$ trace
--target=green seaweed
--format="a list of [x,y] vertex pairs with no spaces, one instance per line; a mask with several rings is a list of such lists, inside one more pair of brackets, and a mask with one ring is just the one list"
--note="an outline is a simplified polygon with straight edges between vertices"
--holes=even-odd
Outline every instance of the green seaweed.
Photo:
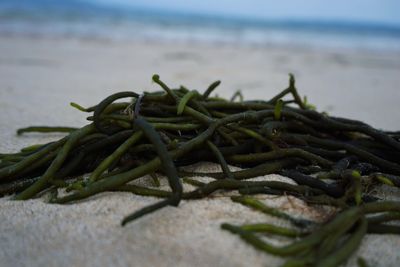
[[[293,74],[289,74],[289,86],[269,100],[244,100],[240,91],[236,92],[230,100],[209,96],[220,85],[220,81],[213,82],[202,94],[182,86],[177,89],[170,87],[156,74],[151,79],[163,90],[150,93],[120,92],[110,95],[96,105],[86,108],[71,102],[72,107],[89,114],[89,124],[81,128],[34,126],[18,129],[17,134],[33,132],[62,132],[66,136],[53,142],[25,147],[20,152],[0,154],[0,195],[13,195],[14,200],[26,200],[49,193],[51,203],[65,204],[79,201],[103,192],[129,192],[136,195],[162,198],[158,202],[134,212],[124,218],[122,226],[166,206],[178,206],[181,200],[201,199],[211,197],[218,191],[232,192],[232,200],[260,212],[289,222],[290,227],[283,227],[268,223],[249,223],[246,218],[237,218],[247,222],[243,225],[222,224],[222,228],[238,236],[257,249],[286,259],[284,266],[338,266],[346,261],[356,251],[365,234],[400,234],[400,226],[390,223],[400,221],[400,202],[382,200],[371,194],[373,188],[385,184],[396,188],[400,187],[400,145],[398,132],[381,131],[359,121],[334,117],[318,111],[298,94]],[[297,217],[267,205],[257,197],[263,195],[292,196],[301,199],[308,205],[324,205],[332,207],[336,212],[327,219],[318,222]],[[213,161],[221,166],[221,172],[203,173],[185,171],[183,167],[202,161]],[[136,185],[135,180],[146,175],[151,176],[154,186],[160,187],[159,174],[166,176],[170,190]],[[292,180],[292,183],[271,181],[261,176],[272,173],[281,174]],[[273,245],[265,240],[276,236],[290,239],[291,243],[281,247]],[[183,190],[182,182],[196,187],[190,191]],[[200,181],[194,177],[210,177],[208,182]],[[59,197],[58,190],[65,190],[67,194]],[[126,98],[132,98],[126,102],[115,102]],[[229,166],[236,166],[242,168],[235,171]],[[360,266],[365,266],[367,262],[359,261]],[[257,182],[251,179],[259,176]]]

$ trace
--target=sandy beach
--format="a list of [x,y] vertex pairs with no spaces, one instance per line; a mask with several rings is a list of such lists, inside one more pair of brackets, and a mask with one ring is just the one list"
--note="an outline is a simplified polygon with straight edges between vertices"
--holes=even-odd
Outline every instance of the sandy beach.
[[[0,153],[15,152],[27,145],[46,142],[60,138],[59,134],[30,134],[19,137],[15,134],[16,129],[31,125],[60,125],[81,127],[86,124],[85,115],[69,106],[71,100],[87,107],[115,92],[132,90],[138,92],[160,90],[150,79],[157,72],[165,82],[172,86],[182,85],[202,91],[212,82],[219,79],[223,82],[216,93],[227,98],[240,88],[246,99],[268,99],[286,87],[289,73],[295,74],[299,92],[320,110],[333,115],[361,120],[375,127],[388,130],[400,130],[399,102],[400,98],[400,53],[349,49],[312,49],[304,47],[244,46],[163,42],[118,42],[106,40],[0,36],[0,141]],[[279,266],[283,260],[257,251],[234,235],[220,229],[220,223],[271,222],[284,223],[234,203],[225,194],[217,194],[211,199],[185,201],[177,208],[169,207],[141,219],[122,228],[119,221],[134,210],[157,201],[152,198],[139,197],[128,193],[106,193],[72,205],[47,204],[44,198],[20,202],[12,201],[7,197],[0,199],[0,266]],[[398,266],[400,237],[392,235],[367,235],[359,250],[345,266],[356,266],[357,257],[362,256],[373,266]],[[323,210],[309,207],[299,199],[284,197],[263,197],[265,202],[309,219],[322,219]],[[392,195],[394,199],[400,199],[400,191],[382,187],[382,195]],[[216,165],[205,164],[194,167],[200,169],[219,169]],[[262,179],[288,179],[277,175],[270,175]]]

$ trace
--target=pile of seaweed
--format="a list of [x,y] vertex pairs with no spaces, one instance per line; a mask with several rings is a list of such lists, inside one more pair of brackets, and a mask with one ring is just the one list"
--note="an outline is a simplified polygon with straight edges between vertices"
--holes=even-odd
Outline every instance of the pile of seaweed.
[[[230,100],[210,96],[220,81],[213,82],[203,93],[185,88],[172,89],[160,80],[159,75],[154,75],[152,80],[164,90],[150,93],[119,92],[108,97],[93,107],[85,108],[75,103],[70,105],[84,112],[93,113],[87,119],[91,122],[82,128],[56,127],[30,127],[17,130],[19,134],[30,132],[68,132],[65,137],[57,141],[23,148],[20,152],[11,154],[0,154],[0,195],[14,194],[15,200],[26,200],[49,193],[51,203],[68,203],[75,202],[105,191],[124,191],[139,195],[159,197],[163,200],[130,214],[122,221],[122,225],[168,205],[177,206],[182,199],[194,199],[205,198],[220,190],[237,192],[232,200],[264,213],[289,221],[293,227],[286,228],[270,224],[253,224],[241,225],[223,224],[222,228],[235,234],[259,250],[287,258],[286,266],[337,266],[342,263],[356,250],[366,233],[400,234],[400,226],[393,221],[400,220],[400,202],[384,201],[372,193],[374,188],[383,185],[400,187],[400,132],[381,131],[359,121],[334,117],[316,111],[314,107],[301,98],[296,90],[294,77],[290,74],[289,87],[269,100],[244,101],[239,91]],[[301,199],[309,205],[323,205],[335,208],[336,213],[323,223],[296,218],[287,213],[268,206],[253,196],[254,194],[291,195]],[[221,165],[222,173],[197,173],[185,171],[181,167],[202,161],[214,161]],[[159,182],[156,173],[166,175],[171,190],[162,190],[154,186],[140,186],[130,183],[146,174],[153,177],[155,183]],[[280,247],[270,244],[265,238],[265,234],[294,238],[290,244]],[[295,183],[249,179],[272,173],[280,174],[292,179]],[[189,192],[183,192],[182,180],[198,188]],[[212,181],[207,183],[192,178],[200,176],[212,177]],[[240,171],[231,171],[229,165],[241,167]],[[115,102],[121,99],[130,99],[126,102]],[[360,259],[360,265],[366,264]]]

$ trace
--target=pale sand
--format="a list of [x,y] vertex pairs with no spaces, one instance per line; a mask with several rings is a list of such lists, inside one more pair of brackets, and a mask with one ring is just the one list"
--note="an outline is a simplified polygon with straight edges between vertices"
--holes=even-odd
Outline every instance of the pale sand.
[[[236,89],[242,89],[245,98],[260,98],[267,99],[287,86],[287,72],[293,72],[296,76],[300,93],[307,95],[310,102],[318,104],[318,108],[333,114],[362,120],[374,126],[391,130],[400,130],[398,102],[400,98],[400,54],[359,51],[335,51],[279,48],[243,47],[177,44],[133,43],[116,43],[101,41],[34,39],[14,37],[0,37],[0,141],[0,152],[16,151],[23,146],[50,141],[62,136],[32,134],[16,138],[15,129],[30,125],[56,125],[83,126],[85,115],[69,107],[67,102],[74,101],[86,106],[94,104],[113,92],[127,90],[160,90],[149,81],[153,73],[159,73],[164,81],[173,86],[183,85],[203,91],[210,82],[220,78],[223,82],[217,93],[229,97]],[[42,199],[23,202],[10,201],[6,198],[0,199],[0,266],[277,266],[282,263],[281,259],[257,251],[234,235],[220,229],[220,223],[281,222],[232,202],[222,195],[205,200],[185,201],[177,208],[169,207],[141,219],[122,228],[119,223],[125,215],[156,200],[152,198],[139,197],[126,193],[106,193],[74,205],[49,205]],[[364,257],[371,262],[371,266],[398,266],[400,238],[392,235],[370,235],[365,238],[357,255]],[[300,216],[321,220],[322,209],[308,208],[301,201],[284,197],[263,197],[269,204],[281,207]],[[399,190],[384,189],[382,194],[400,196]],[[215,168],[214,164],[198,166],[203,169]],[[272,174],[265,179],[286,179]],[[353,257],[347,266],[354,266],[357,257]]]

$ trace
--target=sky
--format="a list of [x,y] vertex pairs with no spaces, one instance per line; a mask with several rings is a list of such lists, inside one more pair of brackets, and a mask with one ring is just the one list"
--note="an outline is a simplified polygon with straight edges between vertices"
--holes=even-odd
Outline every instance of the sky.
[[273,20],[279,19],[286,20],[320,20],[386,24],[400,26],[400,0],[336,0],[332,1],[326,0],[229,0],[153,0],[86,0],[89,1],[114,5],[123,5],[135,7],[141,7],[174,11],[227,16],[249,17],[258,19]]

